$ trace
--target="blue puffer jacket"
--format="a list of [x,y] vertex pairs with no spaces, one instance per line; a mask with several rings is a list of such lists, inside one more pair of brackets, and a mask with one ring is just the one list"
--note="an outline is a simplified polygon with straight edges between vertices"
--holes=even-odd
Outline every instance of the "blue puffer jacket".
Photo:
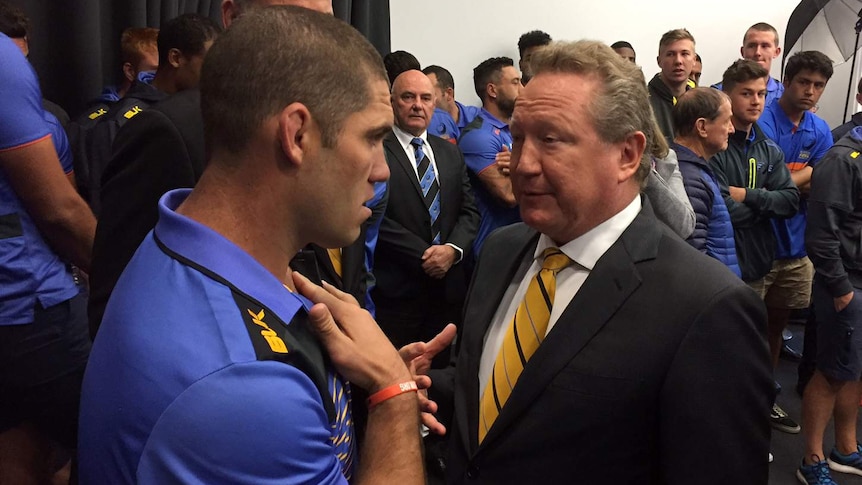
[[738,262],[732,225],[729,213],[712,170],[707,161],[685,147],[674,143],[671,147],[677,154],[686,192],[690,200],[695,213],[696,221],[694,232],[687,240],[693,247],[722,262],[737,275],[741,277],[741,272]]

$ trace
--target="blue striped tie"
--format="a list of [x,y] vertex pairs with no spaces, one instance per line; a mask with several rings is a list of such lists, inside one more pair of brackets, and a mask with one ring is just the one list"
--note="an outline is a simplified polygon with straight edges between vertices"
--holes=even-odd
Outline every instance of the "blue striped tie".
[[440,193],[438,181],[433,166],[423,150],[424,140],[418,137],[414,137],[411,142],[414,147],[414,151],[420,186],[422,190],[424,202],[430,216],[431,239],[433,244],[440,244],[441,239],[440,234],[440,223],[439,219],[440,209]]

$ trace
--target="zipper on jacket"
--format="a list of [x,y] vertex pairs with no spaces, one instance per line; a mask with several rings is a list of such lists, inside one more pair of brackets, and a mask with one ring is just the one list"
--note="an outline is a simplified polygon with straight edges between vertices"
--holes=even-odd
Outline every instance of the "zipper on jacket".
[[755,182],[756,184],[756,161],[753,157],[749,159],[749,183],[748,188],[755,189],[756,187]]

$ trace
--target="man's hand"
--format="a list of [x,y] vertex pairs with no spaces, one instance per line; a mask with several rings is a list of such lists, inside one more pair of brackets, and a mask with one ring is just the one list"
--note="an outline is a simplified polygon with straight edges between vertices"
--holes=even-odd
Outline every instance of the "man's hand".
[[421,391],[419,393],[420,410],[422,411],[422,423],[434,434],[442,435],[446,434],[446,429],[433,415],[437,410],[437,405],[427,397],[427,390],[432,384],[430,378],[426,375],[433,359],[438,353],[449,347],[457,332],[455,325],[450,323],[428,343],[418,342],[406,345],[399,350],[401,357],[413,375],[413,377]]
[[744,201],[746,193],[746,189],[741,187],[729,186],[729,193],[731,198],[736,202],[741,203]]
[[495,163],[498,171],[504,175],[509,176],[510,172],[511,153],[507,145],[503,145],[503,150],[495,155]]
[[382,388],[398,383],[410,381],[413,377],[399,354],[368,312],[360,308],[353,297],[324,282],[323,288],[316,285],[297,272],[293,272],[293,280],[298,292],[315,303],[309,312],[309,318],[312,328],[326,349],[337,371],[352,383],[373,394]]
[[442,279],[454,263],[457,255],[456,251],[452,246],[445,245],[432,245],[423,253],[422,260],[422,267],[426,274],[431,277],[437,279]]
[[836,312],[840,312],[844,310],[849,304],[852,300],[854,296],[854,292],[852,291],[840,297],[834,298],[834,305]]

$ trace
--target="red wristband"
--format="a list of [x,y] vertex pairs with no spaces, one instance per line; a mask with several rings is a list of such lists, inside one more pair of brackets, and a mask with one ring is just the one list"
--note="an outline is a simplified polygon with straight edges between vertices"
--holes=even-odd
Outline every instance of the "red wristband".
[[418,392],[418,387],[415,381],[405,381],[407,382],[398,383],[384,388],[371,395],[367,400],[367,405],[369,410],[386,400],[407,392]]

